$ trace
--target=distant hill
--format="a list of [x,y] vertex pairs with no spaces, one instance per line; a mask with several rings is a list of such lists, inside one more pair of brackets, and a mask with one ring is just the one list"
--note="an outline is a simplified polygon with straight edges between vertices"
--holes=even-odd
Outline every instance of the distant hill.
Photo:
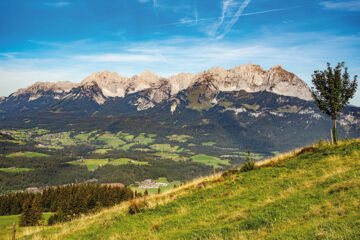
[[248,172],[231,171],[213,178],[212,176],[195,180],[166,193],[136,200],[137,204],[141,208],[141,212],[133,215],[129,214],[129,202],[103,211],[95,215],[87,216],[68,223],[47,227],[19,229],[19,237],[29,239],[360,239],[360,204],[359,200],[360,188],[360,140],[354,140],[344,141],[335,146],[324,144],[313,146],[298,150],[258,164],[256,169]]
[[[25,89],[21,89],[7,97],[0,100],[0,128],[27,128],[40,127],[56,131],[71,130],[101,130],[113,132],[122,131],[129,132],[133,134],[143,132],[164,136],[174,134],[188,134],[203,142],[215,142],[226,147],[251,148],[252,151],[269,153],[273,151],[285,151],[316,142],[320,138],[329,138],[332,122],[328,117],[322,114],[311,100],[310,88],[300,78],[278,66],[265,70],[257,65],[249,64],[231,69],[215,68],[195,74],[182,73],[168,78],[160,77],[149,71],[129,78],[107,71],[92,74],[80,83],[63,82],[53,83],[45,83],[39,82]],[[339,117],[339,138],[353,138],[360,137],[360,107],[347,106]]]

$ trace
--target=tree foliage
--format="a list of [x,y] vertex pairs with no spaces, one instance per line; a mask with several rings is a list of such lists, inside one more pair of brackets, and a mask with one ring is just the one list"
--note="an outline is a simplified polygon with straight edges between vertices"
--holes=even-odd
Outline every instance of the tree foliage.
[[357,78],[356,74],[351,82],[350,76],[344,62],[340,62],[334,69],[330,65],[330,63],[327,63],[327,69],[323,71],[316,70],[312,76],[312,82],[316,89],[312,88],[312,95],[315,102],[319,109],[330,117],[335,121],[339,113],[354,95],[356,91],[357,85]]

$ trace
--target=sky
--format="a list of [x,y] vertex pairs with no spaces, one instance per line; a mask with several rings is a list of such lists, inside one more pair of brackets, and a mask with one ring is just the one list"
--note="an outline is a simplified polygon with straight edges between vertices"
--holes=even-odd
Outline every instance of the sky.
[[[182,72],[195,73],[219,66],[229,69],[235,66],[251,63],[261,65],[265,70],[278,65],[298,76],[311,86],[311,76],[315,70],[324,70],[328,61],[334,66],[339,62],[344,61],[351,75],[360,75],[360,0],[176,0],[9,0],[0,0],[0,96],[7,96],[18,89],[26,87],[38,81],[64,81],[79,82],[92,73],[107,70],[117,72],[123,76],[131,76],[149,70],[161,76],[167,77]],[[360,107],[360,86],[355,97],[350,103]]]

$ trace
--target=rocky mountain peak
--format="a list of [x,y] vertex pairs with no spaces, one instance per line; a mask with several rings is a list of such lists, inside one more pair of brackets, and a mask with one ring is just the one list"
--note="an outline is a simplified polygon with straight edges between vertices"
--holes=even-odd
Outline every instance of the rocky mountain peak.
[[280,66],[275,66],[268,71],[268,75],[267,90],[273,92],[277,94],[296,97],[306,100],[312,100],[311,92],[309,86],[294,74],[285,70]]
[[145,82],[148,83],[153,83],[153,84],[158,82],[160,78],[159,76],[152,72],[148,70],[147,70],[143,72],[142,72],[139,77],[139,79],[140,79]]
[[[267,91],[282,95],[296,97],[307,100],[311,100],[311,93],[309,87],[299,78],[294,74],[286,71],[280,66],[273,67],[268,70],[264,70],[261,66],[250,63],[249,64],[237,66],[231,69],[225,69],[221,67],[216,67],[212,68],[207,71],[203,71],[196,74],[182,73],[166,78],[161,77],[148,70],[144,71],[139,75],[135,75],[130,78],[121,76],[117,73],[106,70],[102,72],[96,72],[85,78],[80,84],[76,84],[69,82],[59,82],[55,83],[47,82],[38,82],[25,89],[20,89],[12,96],[18,96],[24,94],[30,95],[29,100],[40,98],[45,91],[59,99],[73,90],[81,86],[83,90],[90,89],[94,89],[85,95],[96,92],[96,99],[100,99],[97,92],[101,92],[101,100],[96,101],[103,103],[106,99],[117,97],[123,98],[130,94],[140,92],[145,90],[149,90],[148,101],[156,104],[178,94],[181,91],[188,89],[197,84],[202,82],[201,87],[207,91],[205,95],[211,95],[210,92],[224,92],[239,91],[243,90],[249,92]],[[203,84],[204,80],[208,83]]]
[[78,86],[78,84],[69,82],[70,81],[65,81],[63,82],[37,82],[27,88],[24,88],[20,89],[16,92],[11,95],[13,97],[23,96],[27,96],[29,101],[31,101],[39,98],[43,96],[44,95],[51,95],[55,98],[59,98],[65,94],[71,91],[73,88]]

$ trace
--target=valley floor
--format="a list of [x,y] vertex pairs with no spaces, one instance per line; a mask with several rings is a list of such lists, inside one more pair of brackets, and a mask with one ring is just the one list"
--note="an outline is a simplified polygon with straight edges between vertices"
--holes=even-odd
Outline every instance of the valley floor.
[[[152,196],[146,199],[137,199],[139,205],[145,201],[145,206],[140,213],[133,215],[128,214],[129,202],[105,210],[95,215],[87,216],[70,222],[49,227],[44,226],[27,228],[22,228],[18,233],[19,239],[202,239],[360,239],[360,140],[342,142],[336,146],[323,145],[310,147],[287,154],[257,165],[255,170],[243,173],[237,172],[223,177],[219,175],[215,178],[211,177],[195,180],[179,187],[167,193]],[[0,236],[3,240],[11,236]]]

